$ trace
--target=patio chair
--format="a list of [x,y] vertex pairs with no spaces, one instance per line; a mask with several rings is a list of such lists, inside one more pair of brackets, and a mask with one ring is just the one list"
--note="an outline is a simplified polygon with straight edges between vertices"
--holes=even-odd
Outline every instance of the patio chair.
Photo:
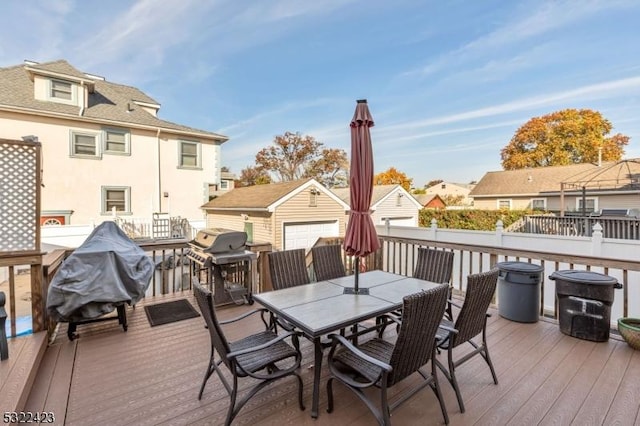
[[[418,250],[418,256],[412,277],[436,283],[449,284],[451,280],[454,256],[454,252],[420,247]],[[390,313],[385,316],[378,317],[376,321],[380,326],[378,334],[381,338],[385,330],[388,322],[385,318],[391,315],[401,319],[402,315],[402,309]],[[452,292],[450,287],[449,292],[449,298],[451,298]]]
[[346,275],[345,267],[342,258],[342,249],[341,245],[327,245],[325,246],[318,246],[311,249],[312,253],[314,273],[317,281],[322,281],[342,277]]
[[418,250],[418,257],[413,275],[412,277],[438,283],[450,283],[453,268],[454,252],[450,251],[440,250],[420,247]]
[[273,287],[276,290],[302,285],[310,283],[306,265],[305,254],[305,249],[294,249],[268,253],[268,260],[270,271],[270,275]]
[[[435,354],[435,335],[445,310],[448,288],[444,285],[426,291],[407,296],[403,300],[404,319],[400,324],[399,332],[395,344],[376,337],[356,347],[345,338],[335,334],[330,335],[333,344],[328,356],[328,364],[331,375],[327,383],[328,403],[327,411],[332,412],[334,406],[332,385],[334,380],[341,382],[365,403],[381,425],[390,425],[390,412],[426,386],[430,386],[438,399],[445,423],[449,422],[448,415],[438,382],[436,367],[433,361]],[[416,372],[420,373],[423,380],[407,394],[390,405],[387,399],[388,389]],[[379,388],[381,405],[380,409],[368,397],[364,390],[372,386]],[[431,360],[431,372],[421,368]]]
[[[225,321],[218,321],[214,306],[211,292],[205,288],[194,278],[192,283],[196,299],[210,335],[211,343],[211,353],[208,366],[197,398],[201,400],[206,383],[215,371],[230,397],[230,403],[224,425],[230,425],[234,418],[249,399],[266,386],[279,379],[289,376],[295,376],[298,382],[298,400],[301,411],[305,409],[302,399],[303,387],[302,379],[298,373],[301,361],[301,353],[299,347],[298,334],[291,331],[278,335],[273,332],[265,319],[266,309],[256,309],[237,318]],[[266,331],[250,335],[234,342],[228,342],[220,326],[238,321],[260,312]],[[237,401],[238,391],[238,378],[248,377],[259,380],[240,401]],[[225,378],[221,368],[222,364],[230,371],[233,377],[231,385]],[[290,337],[293,347],[283,340]],[[216,352],[219,357],[216,361]]]
[[[442,323],[444,327],[439,329],[437,335],[439,348],[447,351],[448,369],[436,359],[436,365],[440,368],[454,388],[461,412],[464,413],[465,409],[460,389],[455,374],[456,368],[479,353],[489,366],[495,384],[499,383],[490,357],[486,339],[486,330],[487,318],[491,315],[487,312],[495,291],[499,273],[499,269],[495,268],[487,272],[468,275],[466,295],[462,307],[449,300],[447,308],[449,319],[443,319]],[[453,349],[467,342],[475,349],[455,361],[453,357]],[[460,308],[457,318],[453,321],[452,305]],[[481,333],[482,343],[477,343],[473,339]],[[450,328],[456,329],[458,333],[449,333]]]

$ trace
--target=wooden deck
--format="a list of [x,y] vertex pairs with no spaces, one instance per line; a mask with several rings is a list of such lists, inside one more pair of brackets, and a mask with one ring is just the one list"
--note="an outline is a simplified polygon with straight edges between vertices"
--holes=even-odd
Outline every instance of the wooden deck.
[[[71,343],[66,336],[66,326],[62,325],[57,338],[46,352],[25,407],[29,411],[53,411],[58,424],[79,425],[150,425],[223,424],[229,399],[215,374],[209,381],[201,401],[196,398],[209,356],[209,338],[201,317],[150,328],[142,305],[185,297],[195,303],[188,292],[183,295],[161,296],[145,300],[134,309],[128,308],[129,331],[125,333],[116,321],[79,326],[80,337]],[[489,345],[500,383],[494,386],[489,370],[479,356],[460,367],[458,376],[467,410],[461,415],[452,388],[440,374],[440,379],[452,425],[614,424],[621,425],[640,425],[640,351],[634,351],[623,342],[612,338],[607,343],[594,343],[569,337],[561,333],[556,324],[544,321],[531,324],[514,323],[493,314],[489,326]],[[334,388],[336,400],[334,413],[326,414],[325,368],[320,404],[320,416],[316,421],[310,418],[313,366],[312,345],[303,338],[303,376],[306,411],[300,411],[297,406],[295,381],[288,378],[262,391],[243,408],[233,424],[242,425],[375,425],[374,419],[359,400],[338,383]],[[426,425],[443,423],[437,400],[431,391],[425,389],[395,411],[391,418],[394,425]],[[231,326],[226,329],[231,340],[261,328],[257,318],[245,328]],[[219,310],[220,318],[231,318],[254,307],[243,306]],[[409,386],[414,378],[410,378],[391,393],[391,400]]]

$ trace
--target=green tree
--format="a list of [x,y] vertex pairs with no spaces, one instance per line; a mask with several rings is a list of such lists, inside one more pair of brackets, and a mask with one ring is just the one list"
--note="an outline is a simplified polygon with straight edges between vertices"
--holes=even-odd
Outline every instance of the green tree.
[[540,117],[534,117],[518,129],[508,145],[501,150],[502,167],[508,170],[580,163],[597,162],[600,153],[604,161],[617,161],[624,155],[624,146],[628,144],[629,137],[618,133],[612,136],[608,137],[613,125],[598,112],[587,109],[566,109]]
[[390,167],[389,169],[383,172],[379,173],[374,176],[374,185],[382,185],[397,184],[401,185],[404,189],[408,191],[410,190],[413,179],[407,177],[405,173],[399,171],[394,167]]

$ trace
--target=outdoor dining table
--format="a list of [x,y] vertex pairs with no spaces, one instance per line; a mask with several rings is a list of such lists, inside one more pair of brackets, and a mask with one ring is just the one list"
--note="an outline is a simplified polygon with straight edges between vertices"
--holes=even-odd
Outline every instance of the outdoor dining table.
[[321,336],[355,325],[361,322],[390,312],[402,307],[403,297],[415,293],[441,285],[439,284],[378,270],[359,274],[359,287],[369,289],[369,294],[345,294],[344,289],[354,286],[354,275],[253,295],[255,300],[277,316],[285,320],[299,330],[314,343],[314,371],[313,396],[311,416],[317,419],[318,411],[323,347],[321,341]]

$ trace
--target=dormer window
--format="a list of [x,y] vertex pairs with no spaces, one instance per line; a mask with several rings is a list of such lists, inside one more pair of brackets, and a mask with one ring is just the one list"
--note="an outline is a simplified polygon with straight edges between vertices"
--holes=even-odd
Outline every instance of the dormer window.
[[56,99],[68,100],[72,100],[72,84],[69,82],[58,80],[51,80],[51,86],[50,97]]

